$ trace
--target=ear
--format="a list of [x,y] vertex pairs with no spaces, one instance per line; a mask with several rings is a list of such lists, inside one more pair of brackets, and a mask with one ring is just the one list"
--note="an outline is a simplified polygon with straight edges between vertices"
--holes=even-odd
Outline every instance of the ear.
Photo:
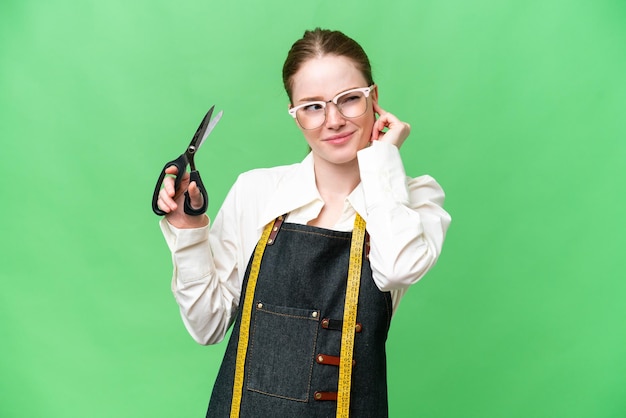
[[[375,83],[373,90],[371,90],[370,95],[372,102],[373,105],[375,103],[378,104],[378,87]],[[374,109],[373,111],[374,115],[376,115],[376,111]],[[373,108],[375,107],[373,106],[372,106]]]
[[375,84],[373,89],[370,93],[371,98],[372,96],[372,101],[378,103],[378,85]]

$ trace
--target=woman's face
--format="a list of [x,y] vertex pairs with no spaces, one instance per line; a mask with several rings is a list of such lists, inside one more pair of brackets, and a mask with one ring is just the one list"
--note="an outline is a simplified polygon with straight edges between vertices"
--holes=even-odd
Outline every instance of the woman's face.
[[[344,164],[354,162],[356,158],[356,153],[368,145],[371,137],[375,116],[371,100],[377,100],[377,90],[374,89],[367,100],[367,110],[363,115],[355,118],[345,118],[333,103],[326,103],[326,121],[318,128],[309,130],[300,128],[315,157],[316,161],[320,159],[333,164]],[[293,77],[292,99],[294,107],[310,101],[328,101],[344,91],[356,88],[368,87],[367,81],[351,59],[342,56],[326,55],[320,58],[312,58],[305,62]]]

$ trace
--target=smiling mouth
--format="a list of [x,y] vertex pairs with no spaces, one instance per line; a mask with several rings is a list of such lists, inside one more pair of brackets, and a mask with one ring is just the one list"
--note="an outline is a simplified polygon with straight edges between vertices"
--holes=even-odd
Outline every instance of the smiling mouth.
[[324,142],[341,142],[344,140],[348,139],[354,132],[346,132],[346,133],[335,135],[331,137],[323,139]]

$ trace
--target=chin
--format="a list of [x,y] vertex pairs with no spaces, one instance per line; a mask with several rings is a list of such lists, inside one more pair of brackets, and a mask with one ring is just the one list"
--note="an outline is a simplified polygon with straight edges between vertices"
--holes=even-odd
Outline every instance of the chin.
[[348,142],[341,145],[321,142],[316,143],[314,147],[311,147],[311,143],[309,141],[309,145],[313,152],[317,157],[334,164],[340,165],[350,163],[356,160],[358,151],[367,147],[370,138],[360,138],[356,141],[357,138],[353,138]]
[[329,162],[337,165],[341,165],[351,163],[357,160],[357,153],[358,149],[350,147],[349,149],[331,150],[332,151],[326,150],[317,153],[318,157],[319,157]]

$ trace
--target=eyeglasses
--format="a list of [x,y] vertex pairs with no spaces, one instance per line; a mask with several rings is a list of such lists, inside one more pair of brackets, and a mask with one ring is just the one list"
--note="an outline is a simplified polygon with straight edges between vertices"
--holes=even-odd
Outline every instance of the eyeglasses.
[[326,108],[328,103],[334,103],[341,115],[347,118],[354,118],[362,116],[367,111],[367,100],[371,91],[375,88],[375,84],[368,87],[351,89],[339,94],[329,101],[312,101],[293,107],[289,110],[289,114],[297,120],[299,125],[305,130],[309,130],[318,128],[324,124],[326,119]]

